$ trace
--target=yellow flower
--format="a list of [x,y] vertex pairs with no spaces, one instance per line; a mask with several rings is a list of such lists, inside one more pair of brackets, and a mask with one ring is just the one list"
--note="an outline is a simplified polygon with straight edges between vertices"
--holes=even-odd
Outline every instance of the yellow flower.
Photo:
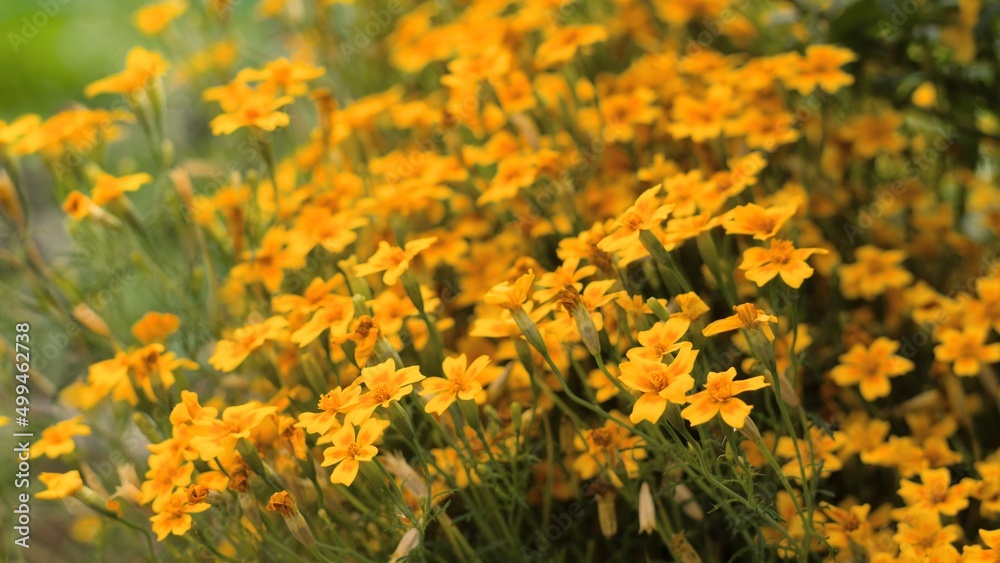
[[531,270],[521,276],[512,284],[506,281],[499,284],[490,289],[483,299],[486,304],[499,306],[510,311],[521,310],[531,290],[535,277],[533,271]]
[[133,47],[126,56],[125,69],[121,72],[93,82],[86,87],[84,91],[86,97],[91,98],[103,93],[115,93],[133,97],[141,93],[149,87],[153,81],[165,74],[169,66],[160,54],[149,51],[141,47]]
[[910,97],[913,104],[923,109],[930,109],[935,105],[937,98],[937,93],[934,84],[931,82],[924,82],[915,89]]
[[979,529],[979,534],[988,549],[984,549],[980,546],[976,545],[964,546],[962,556],[962,561],[970,563],[991,563],[996,561],[1000,556],[1000,530],[995,530],[991,531],[984,529]]
[[348,328],[354,316],[354,301],[349,297],[338,295],[329,295],[323,301],[322,307],[315,312],[307,323],[291,334],[291,342],[298,343],[300,347],[304,347],[311,343],[324,331],[329,329],[330,342],[341,343],[348,334]]
[[682,347],[684,343],[677,341],[684,336],[690,325],[690,321],[682,317],[676,317],[664,322],[658,322],[649,329],[638,333],[638,341],[642,347],[630,349],[626,355],[631,359],[637,357],[653,360],[660,360],[664,354],[671,353]]
[[746,270],[746,278],[755,282],[760,288],[779,274],[784,283],[793,288],[800,288],[804,280],[812,276],[814,270],[806,264],[805,260],[813,254],[827,254],[828,250],[820,248],[808,248],[796,249],[790,241],[781,239],[771,239],[770,248],[754,247],[747,248],[743,254],[743,260],[738,269]]
[[325,74],[325,69],[310,64],[302,61],[290,61],[283,57],[269,62],[261,69],[245,69],[240,71],[236,80],[245,83],[259,81],[265,82],[262,91],[268,92],[279,91],[290,96],[301,96],[308,91],[307,82],[315,79]]
[[380,272],[385,272],[382,279],[385,284],[390,286],[395,284],[398,280],[409,267],[411,261],[416,257],[418,253],[428,248],[436,241],[438,237],[430,237],[410,241],[402,248],[391,246],[387,241],[380,241],[378,248],[366,263],[355,266],[354,274],[361,277]]
[[432,397],[425,406],[425,412],[441,415],[457,400],[471,400],[481,404],[485,402],[486,394],[482,385],[487,382],[485,369],[491,360],[486,356],[480,356],[467,366],[467,356],[463,353],[457,357],[446,358],[443,363],[443,370],[445,377],[434,377],[423,380],[422,389],[418,395]]
[[598,247],[606,252],[612,252],[625,249],[639,240],[640,231],[658,228],[674,208],[674,204],[664,204],[656,198],[662,187],[658,185],[643,192],[631,206],[617,218],[612,226],[612,232],[598,243]]
[[332,428],[341,426],[336,416],[348,412],[356,406],[361,392],[361,387],[357,385],[351,385],[345,390],[338,386],[325,394],[321,395],[317,405],[321,412],[317,413],[303,413],[299,415],[299,421],[296,426],[304,429],[310,433],[325,435]]
[[63,205],[63,210],[74,219],[80,220],[88,216],[95,211],[97,207],[90,198],[75,189],[67,197]]
[[906,258],[905,252],[898,250],[891,250],[883,251],[871,245],[859,247],[855,252],[856,262],[852,264],[845,264],[840,267],[841,290],[845,297],[852,299],[861,298],[870,301],[890,289],[906,287],[914,277],[900,265]]
[[57,473],[40,473],[39,480],[47,486],[47,490],[39,492],[35,496],[38,498],[50,500],[58,500],[66,498],[73,495],[83,488],[83,482],[79,472],[75,470],[63,474]]
[[620,483],[619,473],[623,473],[629,477],[635,477],[639,471],[638,461],[646,457],[643,439],[631,435],[629,431],[613,420],[605,420],[604,427],[584,431],[582,438],[579,434],[574,437],[574,448],[582,453],[573,461],[573,469],[584,479],[592,479],[603,471],[615,482]]
[[704,390],[689,397],[690,405],[683,409],[681,416],[696,426],[711,420],[716,414],[720,414],[726,423],[734,428],[742,428],[753,407],[733,396],[746,391],[755,390],[768,386],[763,376],[759,376],[744,380],[734,381],[736,374],[735,368],[730,368],[724,372],[709,372]]
[[976,480],[965,478],[953,486],[950,471],[946,468],[924,470],[920,472],[921,485],[906,479],[901,480],[898,495],[906,502],[909,513],[932,512],[946,516],[955,516],[969,505],[968,498],[976,484]]
[[124,193],[136,191],[141,186],[152,181],[152,177],[148,174],[142,173],[129,175],[116,178],[109,174],[103,173],[99,175],[91,196],[95,205],[104,205],[120,198]]
[[1000,343],[986,344],[986,340],[989,335],[989,327],[972,325],[966,327],[961,331],[950,328],[941,328],[935,336],[941,343],[934,348],[935,357],[937,361],[953,364],[952,368],[955,374],[961,376],[974,376],[979,374],[983,366],[1000,362]]
[[774,340],[774,335],[769,323],[777,323],[777,317],[768,314],[749,302],[732,307],[736,314],[726,318],[714,321],[704,328],[702,332],[704,336],[711,336],[725,332],[741,329],[748,330],[761,330],[770,342]]
[[536,67],[542,69],[554,66],[569,61],[581,47],[591,45],[608,39],[606,29],[598,25],[584,25],[578,26],[564,27],[552,33],[538,48],[535,52],[535,59]]
[[668,403],[682,404],[686,402],[685,394],[694,387],[694,380],[690,374],[699,351],[693,350],[691,343],[683,342],[677,352],[677,355],[668,366],[657,360],[649,360],[639,356],[619,365],[621,372],[620,380],[629,387],[643,393],[633,406],[630,419],[635,425],[644,420],[655,424],[661,417]]
[[202,460],[208,461],[226,452],[234,451],[240,438],[246,438],[251,435],[251,431],[263,422],[265,418],[275,413],[277,409],[273,406],[261,406],[257,403],[252,402],[245,404],[226,408],[222,413],[222,419],[196,420],[192,428],[191,447],[198,451]]
[[324,450],[324,460],[321,466],[337,465],[330,477],[332,483],[350,486],[356,478],[361,462],[370,462],[379,450],[373,445],[381,436],[388,423],[374,419],[369,418],[359,426],[349,423],[332,436],[332,446]]
[[279,109],[293,102],[293,98],[289,96],[283,96],[276,98],[264,93],[253,92],[246,95],[242,102],[231,110],[214,118],[210,124],[214,135],[228,135],[243,127],[248,127],[260,130],[273,131],[280,127],[288,126],[290,119],[289,115]]
[[162,541],[170,534],[182,536],[190,530],[193,520],[190,514],[203,512],[211,507],[209,503],[201,502],[193,504],[189,502],[188,495],[185,491],[180,490],[170,494],[164,501],[158,512],[151,517],[152,529],[157,535],[158,541]]
[[844,387],[855,384],[860,384],[859,388],[862,395],[868,402],[878,398],[888,396],[891,390],[889,378],[905,374],[913,370],[914,364],[909,360],[895,354],[899,347],[899,343],[881,336],[866,348],[863,344],[856,344],[846,353],[839,357],[840,364],[831,371],[831,375],[837,385]]
[[81,423],[83,416],[78,416],[71,419],[60,422],[44,430],[40,439],[32,445],[30,456],[33,459],[43,455],[53,459],[74,451],[75,447],[73,436],[87,436],[91,434],[90,426]]
[[143,7],[135,12],[134,17],[135,26],[144,34],[149,35],[156,35],[160,33],[175,19],[186,11],[188,7],[187,1],[181,0],[163,0]]
[[689,292],[675,296],[676,303],[681,309],[681,311],[671,314],[671,318],[681,318],[693,322],[709,311],[710,309],[696,293]]
[[139,340],[144,343],[161,342],[178,329],[180,325],[180,319],[175,315],[169,313],[149,312],[132,327],[132,334]]
[[235,330],[230,339],[217,341],[213,355],[209,358],[209,362],[215,369],[226,372],[232,371],[242,363],[248,355],[261,346],[268,340],[276,340],[286,334],[287,319],[275,316],[261,323],[245,326]]
[[727,219],[722,223],[727,234],[736,234],[751,235],[758,240],[766,240],[776,235],[786,221],[794,215],[797,208],[795,204],[784,206],[774,206],[766,208],[752,203],[734,208],[728,215]]
[[347,414],[347,421],[357,423],[370,417],[372,412],[378,407],[387,408],[392,403],[411,393],[413,389],[412,385],[426,378],[419,371],[419,367],[413,366],[396,369],[394,360],[390,359],[373,367],[362,369],[361,378],[367,391],[359,397],[357,407]]
[[848,49],[827,45],[811,45],[806,50],[805,58],[797,56],[793,59],[794,63],[781,71],[782,79],[789,87],[804,95],[811,93],[817,86],[828,93],[833,93],[854,83],[854,77],[842,71],[840,67],[857,59],[856,55]]

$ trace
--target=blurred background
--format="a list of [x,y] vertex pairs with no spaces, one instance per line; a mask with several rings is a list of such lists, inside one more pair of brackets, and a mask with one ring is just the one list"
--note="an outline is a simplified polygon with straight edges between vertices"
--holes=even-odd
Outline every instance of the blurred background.
[[141,0],[8,0],[0,3],[0,115],[0,119],[10,119],[22,113],[31,112],[47,116],[71,100],[83,101],[83,89],[86,84],[120,69],[128,49],[140,41],[141,36],[132,24],[132,13],[143,4]]

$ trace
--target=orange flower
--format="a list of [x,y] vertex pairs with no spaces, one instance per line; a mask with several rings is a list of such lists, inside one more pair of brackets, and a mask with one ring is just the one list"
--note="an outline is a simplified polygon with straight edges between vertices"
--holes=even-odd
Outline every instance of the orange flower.
[[249,354],[261,346],[268,340],[277,340],[286,334],[287,320],[282,317],[274,316],[261,323],[245,326],[235,330],[230,340],[218,340],[213,355],[209,358],[209,362],[215,369],[226,372],[232,371],[242,363]]
[[625,249],[639,240],[640,230],[651,230],[660,226],[674,208],[674,204],[664,204],[656,198],[662,187],[658,185],[643,192],[631,206],[617,218],[611,228],[612,232],[598,243],[598,247],[606,252],[612,252]]
[[103,173],[99,175],[92,194],[93,202],[97,205],[103,205],[116,200],[121,197],[124,193],[136,191],[143,185],[152,181],[152,177],[148,174],[142,173],[129,175],[116,178],[109,174]]
[[671,137],[678,139],[690,138],[694,142],[701,143],[720,138],[732,113],[739,108],[738,102],[731,88],[727,85],[717,84],[708,89],[707,93],[697,96],[684,94],[677,97],[672,110],[673,123],[668,126]]
[[936,360],[942,362],[953,363],[953,370],[956,375],[963,376],[974,376],[979,374],[983,365],[993,364],[1000,361],[1000,343],[985,344],[989,333],[989,328],[984,326],[969,325],[961,331],[950,328],[940,328],[935,336],[941,343],[934,350]]
[[752,304],[745,303],[732,307],[736,314],[726,318],[714,321],[704,328],[702,332],[704,336],[710,336],[738,329],[751,330],[761,330],[770,342],[774,340],[774,334],[768,323],[777,322],[777,317],[769,315]]
[[74,451],[75,447],[73,436],[86,436],[91,434],[90,426],[81,423],[83,416],[78,416],[71,419],[57,423],[43,431],[41,439],[31,445],[30,456],[33,459],[43,455],[53,459]]
[[156,514],[150,518],[153,530],[157,535],[158,541],[162,541],[170,534],[182,536],[191,528],[193,520],[190,514],[203,512],[211,507],[209,503],[202,502],[192,504],[188,502],[188,494],[181,489],[170,494],[165,500]]
[[521,276],[512,284],[506,281],[499,284],[490,289],[483,299],[486,304],[499,306],[512,311],[521,309],[527,298],[534,281],[534,274],[531,269],[529,272]]
[[898,493],[903,499],[911,513],[926,512],[932,512],[947,516],[954,516],[969,506],[968,498],[976,484],[975,480],[967,478],[952,486],[950,471],[946,468],[924,470],[920,472],[921,485],[909,480],[901,480]]
[[727,234],[736,234],[751,235],[758,240],[766,240],[776,235],[786,221],[794,215],[797,208],[795,204],[784,206],[774,206],[766,208],[752,203],[732,209],[727,218],[722,224]]
[[238,74],[236,80],[245,83],[259,81],[265,82],[260,91],[271,93],[278,91],[290,96],[301,96],[309,90],[306,83],[324,75],[326,70],[302,61],[290,61],[282,57],[267,63],[262,69],[243,69]]
[[857,59],[856,55],[848,49],[827,45],[811,45],[806,50],[805,58],[798,56],[793,59],[794,63],[781,72],[783,82],[803,95],[811,93],[818,86],[828,93],[833,93],[854,82],[853,76],[842,71],[840,67]]
[[80,220],[90,215],[97,207],[89,197],[74,189],[67,197],[63,205],[63,210],[74,219]]
[[682,317],[675,317],[663,322],[658,322],[649,329],[638,333],[638,341],[642,347],[630,349],[627,353],[628,358],[632,359],[638,357],[653,360],[660,360],[664,354],[671,353],[682,347],[685,343],[677,341],[684,336],[690,325],[690,321]]
[[485,403],[486,394],[483,388],[483,384],[487,383],[487,374],[485,370],[491,359],[486,356],[480,356],[467,366],[467,358],[464,353],[456,357],[446,358],[443,363],[443,370],[445,377],[433,377],[424,380],[419,395],[432,397],[425,406],[425,412],[441,415],[457,400],[474,401],[480,404]]
[[844,296],[850,299],[863,298],[869,301],[891,288],[901,288],[909,284],[912,280],[912,275],[900,265],[906,257],[905,251],[897,250],[882,251],[870,244],[857,249],[855,253],[857,262],[850,264],[845,264],[840,267],[841,289]]
[[175,315],[167,313],[149,312],[139,321],[132,328],[132,334],[143,343],[160,342],[164,341],[168,336],[176,331],[180,325],[180,319]]
[[583,436],[577,435],[574,439],[574,448],[582,453],[573,461],[573,469],[584,479],[594,478],[603,471],[616,483],[621,484],[620,473],[633,478],[639,474],[639,461],[646,457],[643,438],[630,435],[629,431],[614,420],[605,420],[604,426],[584,431]]
[[86,87],[84,91],[86,97],[91,98],[103,93],[116,93],[131,97],[137,96],[149,87],[151,82],[165,74],[169,66],[160,54],[149,51],[141,47],[134,47],[128,53],[125,63],[125,69],[121,72],[93,82]]
[[347,414],[347,421],[357,424],[370,417],[372,412],[378,407],[387,408],[392,403],[411,393],[413,389],[413,384],[425,379],[417,366],[413,366],[396,369],[394,360],[390,359],[373,367],[362,369],[361,378],[367,391],[359,397],[357,407]]
[[388,423],[374,419],[367,419],[359,427],[350,422],[332,436],[333,445],[324,451],[324,460],[321,466],[337,465],[331,475],[331,482],[335,484],[351,485],[355,479],[360,467],[360,462],[369,462],[377,455],[378,449],[373,445],[381,436]]
[[324,331],[329,329],[329,337],[331,342],[338,343],[343,342],[347,335],[349,326],[354,316],[354,301],[349,297],[338,295],[329,295],[324,299],[322,307],[317,310],[308,321],[291,335],[292,342],[297,343],[300,347],[304,347],[311,343]]
[[565,260],[562,265],[558,267],[552,272],[543,273],[538,279],[537,285],[543,288],[535,292],[532,297],[537,302],[544,303],[552,299],[567,285],[572,286],[578,291],[583,290],[583,285],[580,281],[597,273],[597,268],[593,265],[580,266],[581,258],[573,257]]
[[736,374],[735,368],[730,368],[724,372],[709,372],[705,390],[688,397],[689,406],[683,409],[681,416],[695,426],[702,424],[713,418],[716,414],[720,414],[726,423],[734,428],[742,428],[753,407],[733,396],[746,391],[761,389],[769,385],[763,376],[754,377],[746,380],[734,381]]
[[186,11],[188,7],[187,1],[182,0],[166,0],[148,5],[135,12],[134,17],[135,26],[144,34],[149,35],[156,35],[163,31],[171,22]]
[[428,248],[436,241],[438,237],[430,237],[411,241],[405,244],[404,248],[394,247],[385,241],[380,241],[378,248],[366,263],[355,266],[354,271],[355,275],[363,277],[372,274],[385,271],[382,280],[386,285],[393,286],[408,268],[411,260],[415,258],[418,253]]
[[74,470],[63,474],[57,473],[40,473],[39,480],[47,486],[47,490],[36,493],[35,497],[50,500],[58,500],[66,498],[73,495],[78,491],[83,488],[83,482],[79,471]]
[[895,354],[900,343],[881,336],[866,348],[863,344],[856,344],[846,353],[839,356],[840,364],[831,371],[831,375],[837,385],[844,387],[860,383],[859,389],[862,395],[867,401],[873,401],[878,398],[888,396],[891,390],[889,378],[898,376],[908,373],[914,369],[914,364],[909,360]]
[[273,406],[262,406],[254,401],[246,404],[226,408],[222,413],[222,419],[212,419],[196,420],[192,428],[193,435],[190,442],[192,448],[198,451],[202,460],[209,461],[223,453],[234,451],[240,438],[246,438],[251,435],[251,431],[263,422],[265,418],[275,413],[277,409]]
[[283,96],[276,98],[264,93],[253,92],[247,94],[240,104],[230,111],[214,118],[210,124],[214,135],[230,134],[243,127],[249,127],[261,130],[270,131],[289,125],[290,116],[278,109],[295,101],[289,96]]
[[550,67],[569,61],[577,52],[579,48],[597,43],[607,39],[607,31],[599,25],[568,26],[552,33],[538,48],[535,52],[535,59],[536,67],[542,69]]
[[357,385],[351,385],[346,390],[338,386],[325,394],[321,395],[317,405],[321,412],[317,413],[303,413],[299,415],[299,421],[296,426],[304,429],[310,433],[324,435],[332,429],[341,427],[335,415],[346,413],[356,406],[358,398],[361,393],[361,387]]
[[684,342],[679,348],[676,356],[670,364],[666,365],[658,360],[649,360],[639,356],[619,365],[621,372],[620,380],[631,388],[643,393],[633,406],[630,419],[635,425],[644,420],[655,424],[661,417],[668,403],[683,404],[687,401],[685,395],[694,385],[694,380],[690,374],[699,351],[693,349],[690,343]]
[[814,271],[805,261],[811,254],[827,254],[828,250],[820,248],[810,248],[796,249],[791,241],[780,239],[771,239],[769,250],[762,247],[751,247],[745,250],[739,269],[746,271],[746,278],[754,282],[760,287],[779,275],[784,283],[793,288],[799,288],[805,279],[811,277]]
[[996,561],[1000,558],[1000,530],[989,531],[984,529],[979,529],[979,534],[988,549],[984,549],[979,545],[964,546],[962,554],[962,561],[969,563],[992,563]]

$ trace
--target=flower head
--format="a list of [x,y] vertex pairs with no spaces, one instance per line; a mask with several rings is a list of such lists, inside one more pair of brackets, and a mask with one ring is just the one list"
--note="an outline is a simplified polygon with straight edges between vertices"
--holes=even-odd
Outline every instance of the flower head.
[[735,368],[730,368],[724,372],[709,372],[707,381],[704,390],[689,397],[690,405],[681,411],[681,416],[687,420],[693,425],[703,424],[713,418],[716,414],[720,414],[726,423],[734,428],[742,428],[753,407],[733,396],[746,391],[755,390],[768,386],[763,376],[759,376],[744,380],[735,381],[736,372]]
[[386,285],[393,286],[409,267],[410,263],[419,252],[428,248],[436,241],[438,237],[429,237],[410,241],[402,248],[391,246],[387,241],[381,241],[376,251],[366,263],[355,266],[354,273],[358,276],[365,276],[384,271],[383,281]]
[[676,357],[668,364],[662,363],[659,359],[653,360],[636,357],[620,365],[621,374],[620,379],[626,386],[643,393],[633,406],[630,419],[635,425],[643,420],[655,423],[660,419],[668,403],[683,404],[687,401],[685,395],[694,385],[694,380],[690,374],[698,354],[698,350],[693,350],[690,343],[684,342],[677,351]]
[[443,369],[445,377],[434,377],[423,380],[420,396],[430,396],[431,398],[425,406],[426,412],[442,415],[455,400],[475,401],[479,403],[485,402],[486,394],[483,388],[489,374],[485,370],[490,361],[488,356],[480,356],[468,365],[465,353],[455,357],[446,358],[443,363]]
[[388,423],[374,419],[368,418],[359,427],[350,422],[332,436],[332,446],[324,450],[324,459],[322,466],[336,465],[330,479],[332,483],[350,486],[356,478],[361,462],[370,462],[379,450],[373,445],[381,436]]
[[761,287],[779,274],[781,278],[791,288],[799,288],[805,279],[810,278],[814,270],[806,264],[805,260],[813,254],[825,254],[829,252],[825,249],[819,248],[808,248],[796,249],[790,241],[781,239],[771,239],[769,248],[751,247],[744,251],[743,261],[738,268],[746,271],[746,277]]
[[770,341],[774,341],[774,335],[769,323],[777,323],[777,317],[768,314],[751,303],[746,303],[732,307],[736,314],[726,318],[714,321],[704,328],[702,332],[706,337],[734,330],[743,329],[748,331],[759,330],[764,333],[765,337]]

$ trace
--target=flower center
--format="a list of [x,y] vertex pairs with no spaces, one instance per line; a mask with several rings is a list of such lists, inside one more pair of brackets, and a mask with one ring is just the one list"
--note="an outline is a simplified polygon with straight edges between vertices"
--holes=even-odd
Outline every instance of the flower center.
[[384,384],[380,384],[372,389],[372,393],[373,397],[377,403],[381,404],[389,401],[392,399],[392,395]]
[[709,394],[715,402],[723,403],[729,400],[732,396],[731,382],[727,380],[716,380],[709,383],[707,387]]
[[591,441],[598,449],[610,449],[614,443],[614,435],[613,430],[606,428],[600,428],[591,431]]
[[769,255],[774,263],[781,264],[786,264],[789,260],[793,251],[795,250],[794,247],[790,241],[776,239],[771,242]]
[[340,402],[332,396],[332,393],[328,393],[322,395],[318,403],[319,408],[324,411],[331,414],[335,414],[338,410],[340,406]]
[[349,458],[353,459],[358,456],[360,452],[360,448],[357,443],[352,443],[347,446],[347,454]]
[[646,374],[652,387],[659,391],[665,388],[669,385],[669,378],[666,370],[660,368],[656,368]]

